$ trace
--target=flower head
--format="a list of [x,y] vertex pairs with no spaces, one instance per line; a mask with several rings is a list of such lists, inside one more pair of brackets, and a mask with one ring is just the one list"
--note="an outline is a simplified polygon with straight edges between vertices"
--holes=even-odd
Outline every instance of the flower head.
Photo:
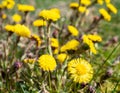
[[6,19],[7,17],[7,15],[6,14],[2,14],[2,19]]
[[106,3],[110,3],[111,0],[105,0]]
[[105,20],[110,21],[111,19],[111,15],[103,8],[99,10],[100,14],[104,17]]
[[58,9],[52,9],[48,10],[42,10],[39,14],[40,17],[42,17],[47,20],[57,21],[60,17],[60,14]]
[[18,4],[18,10],[23,12],[27,12],[34,11],[35,10],[34,6],[28,5]]
[[69,7],[75,9],[79,7],[79,4],[77,2],[73,2],[71,3],[70,3]]
[[111,12],[114,12],[112,13],[117,14],[117,10],[115,6],[109,3],[108,2],[107,6]]
[[37,21],[36,19],[33,23],[33,25],[37,27],[46,26],[47,22],[46,24],[46,21],[39,19]]
[[13,0],[3,0],[2,2],[2,6],[3,8],[12,9],[14,7],[15,3],[15,1]]
[[102,0],[97,0],[97,3],[101,5],[103,5],[104,1]]
[[57,48],[59,47],[59,44],[58,39],[54,38],[51,38],[51,46]]
[[78,36],[79,34],[79,32],[74,26],[70,25],[68,27],[68,31],[74,36]]
[[88,62],[85,60],[81,58],[79,58],[71,60],[68,64],[68,71],[71,75],[71,79],[72,78],[74,82],[81,83],[87,83],[92,79],[93,75],[93,69],[89,62]]
[[94,41],[101,42],[102,40],[101,36],[97,35],[88,34],[87,36],[90,40]]
[[12,17],[13,21],[18,22],[22,21],[21,20],[21,16],[18,14],[14,14]]
[[94,52],[92,53],[97,54],[97,50],[96,50],[93,42],[97,42],[95,41],[100,42],[102,41],[102,38],[101,37],[97,35],[93,35],[89,34],[90,35],[83,35],[83,42],[89,46],[91,52]]
[[37,43],[38,48],[41,44],[41,40],[40,37],[36,34],[32,34],[31,37],[31,39],[34,39]]
[[14,25],[8,25],[10,24],[7,25],[4,27],[6,31],[14,32]]
[[56,66],[56,62],[53,56],[46,54],[41,56],[40,56],[38,60],[39,65],[41,68],[42,69],[45,71],[51,71],[55,70]]
[[82,2],[80,3],[86,6],[91,5],[91,0],[79,0]]
[[31,64],[35,63],[36,59],[31,58],[28,58],[24,59],[25,64],[26,63],[30,63]]
[[64,52],[68,50],[77,50],[80,43],[76,40],[74,39],[69,41],[64,45],[62,46],[60,50],[62,51],[60,52]]
[[1,3],[0,5],[0,9],[3,9],[4,7]]
[[18,35],[23,37],[27,37],[30,38],[31,34],[30,30],[29,29],[29,28],[24,25],[18,24],[17,23],[14,27],[14,32]]
[[85,6],[79,6],[78,11],[82,13],[83,13],[87,10]]
[[67,59],[70,57],[66,54],[64,53],[60,53],[62,54],[58,54],[57,57],[58,61],[61,63],[62,63]]

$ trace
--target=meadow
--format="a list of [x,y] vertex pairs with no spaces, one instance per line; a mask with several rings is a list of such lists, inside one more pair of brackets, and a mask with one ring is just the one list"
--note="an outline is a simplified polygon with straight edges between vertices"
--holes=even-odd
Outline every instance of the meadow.
[[120,0],[0,0],[0,93],[120,93],[120,30]]

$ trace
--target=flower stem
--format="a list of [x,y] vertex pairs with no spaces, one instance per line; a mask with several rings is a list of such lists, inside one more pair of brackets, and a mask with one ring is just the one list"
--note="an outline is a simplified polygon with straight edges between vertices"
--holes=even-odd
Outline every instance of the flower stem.
[[51,73],[50,71],[48,76],[49,78],[49,85],[50,91],[52,91],[51,82]]
[[47,38],[47,42],[46,40],[47,45],[47,49],[49,54],[52,55],[52,51],[50,41],[50,27],[51,21],[49,21],[47,27],[47,34],[46,32]]

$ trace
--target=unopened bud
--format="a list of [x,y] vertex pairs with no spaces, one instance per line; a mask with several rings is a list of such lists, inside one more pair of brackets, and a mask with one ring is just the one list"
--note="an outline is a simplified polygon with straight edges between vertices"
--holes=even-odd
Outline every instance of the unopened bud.
[[53,34],[53,36],[55,39],[58,35],[58,30],[54,30],[52,36]]
[[113,75],[113,70],[111,68],[107,70],[106,75],[109,77]]
[[83,83],[81,85],[81,89],[85,87],[87,84]]
[[88,93],[95,93],[95,90],[93,86],[89,86],[88,89]]
[[14,63],[14,67],[16,70],[22,67],[22,62],[18,62],[20,61]]

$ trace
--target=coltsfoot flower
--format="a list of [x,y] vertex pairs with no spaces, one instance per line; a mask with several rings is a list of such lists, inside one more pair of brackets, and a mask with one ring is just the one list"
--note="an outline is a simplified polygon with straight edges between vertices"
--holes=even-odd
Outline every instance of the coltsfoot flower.
[[68,64],[68,72],[70,73],[71,77],[72,78],[74,82],[81,83],[89,83],[90,79],[91,80],[93,76],[93,69],[90,63],[85,60],[81,58],[79,58],[71,60]]
[[34,11],[35,10],[34,6],[30,5],[28,5],[18,4],[17,6],[19,11],[26,12]]
[[22,18],[19,14],[14,14],[12,17],[13,21],[15,22],[19,22],[23,19]]
[[101,15],[102,15],[105,20],[110,21],[111,19],[111,15],[103,8],[102,7],[99,11]]
[[45,71],[51,71],[55,70],[56,66],[56,62],[53,56],[47,54],[43,54],[45,55],[40,56],[38,60],[38,61],[40,68],[44,70]]
[[6,31],[14,32],[14,25],[10,25],[8,24],[4,27]]
[[31,37],[31,39],[34,39],[37,43],[38,48],[40,46],[42,41],[41,41],[40,37],[36,34],[32,34]]
[[58,54],[57,57],[58,61],[61,63],[62,63],[67,59],[70,57],[65,53],[60,53],[62,54]]
[[60,14],[59,9],[52,9],[48,10],[42,10],[39,14],[40,17],[42,17],[47,20],[56,21],[60,18]]
[[78,36],[79,34],[79,32],[74,26],[70,25],[68,27],[68,31],[74,36]]
[[58,39],[54,38],[52,38],[50,40],[51,42],[51,46],[55,48],[58,48],[59,46],[59,44]]
[[110,3],[111,0],[105,0],[106,3]]
[[83,35],[82,39],[83,37],[83,43],[87,44],[89,47],[91,52],[95,54],[97,54],[97,50],[95,49],[94,42],[101,42],[102,40],[102,38],[98,35],[93,35],[89,34],[87,35]]
[[6,14],[2,14],[2,19],[6,19],[7,17],[7,15]]
[[15,3],[15,1],[13,0],[3,0],[1,3],[1,4],[3,8],[12,9],[14,7]]
[[87,37],[91,40],[95,42],[95,41],[99,42],[103,41],[102,40],[101,36],[97,35],[88,34]]
[[66,43],[66,44],[61,47],[60,51],[63,52],[67,51],[68,50],[77,50],[79,45],[80,45],[79,41],[78,41],[74,39],[71,40]]
[[36,19],[33,23],[33,25],[37,27],[46,26],[47,22],[46,24],[46,21],[39,19],[37,21]]
[[102,0],[97,0],[97,3],[101,5],[103,5],[104,1]]
[[69,7],[75,9],[76,9],[80,6],[79,5],[77,2],[74,2],[70,3]]
[[17,23],[14,27],[14,32],[18,35],[23,37],[27,37],[30,38],[31,34],[30,30],[29,29],[29,28],[24,25],[18,24]]
[[31,58],[27,58],[23,60],[25,63],[30,63],[31,64],[35,63],[36,59]]
[[82,4],[86,6],[91,5],[91,0],[80,0],[81,4]]
[[117,14],[117,10],[115,6],[112,4],[108,3],[107,6],[109,10],[115,14]]
[[79,6],[78,11],[82,13],[83,13],[87,10],[85,6]]

